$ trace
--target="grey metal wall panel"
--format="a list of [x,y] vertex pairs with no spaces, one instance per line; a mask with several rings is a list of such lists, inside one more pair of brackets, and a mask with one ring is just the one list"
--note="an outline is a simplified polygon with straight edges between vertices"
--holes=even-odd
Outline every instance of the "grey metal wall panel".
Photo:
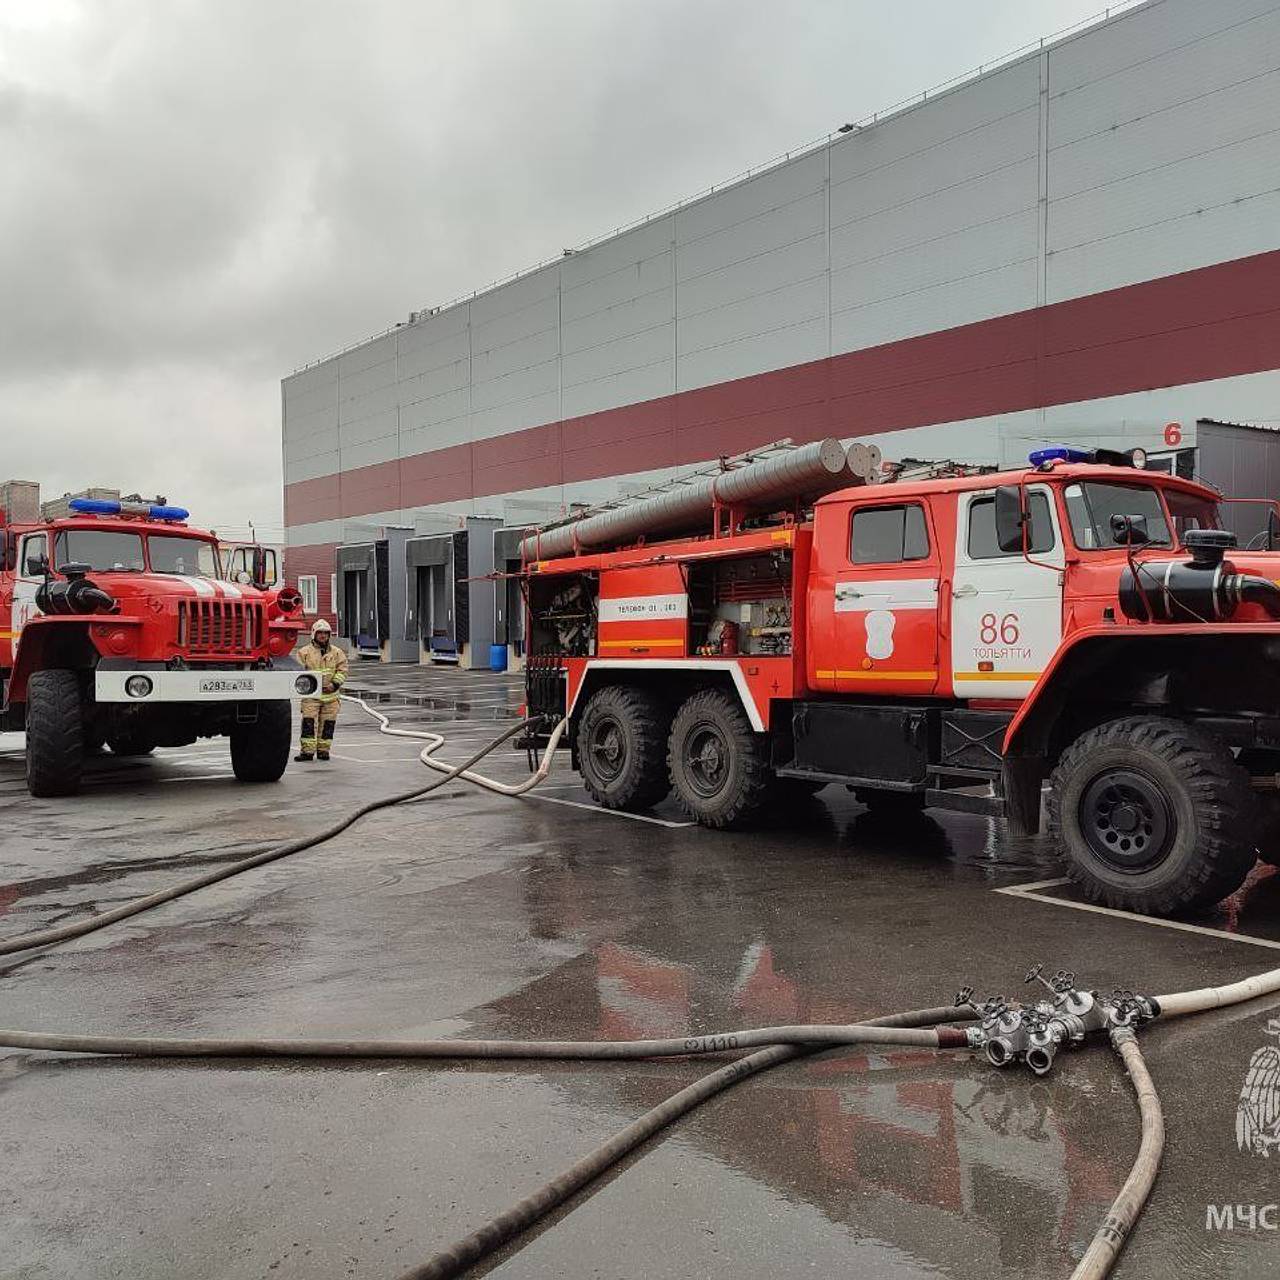
[[888,120],[845,136],[831,145],[831,177],[833,188],[852,178],[869,178],[877,171],[908,156],[945,155],[953,143],[998,124],[1011,115],[1030,113],[1039,99],[1039,72],[1034,56],[965,85]]
[[1051,48],[1053,94],[1085,90],[1111,77],[1126,76],[1144,64],[1194,46],[1224,30],[1238,26],[1249,26],[1257,17],[1265,21],[1275,13],[1274,0],[1160,0],[1128,11],[1105,24],[1084,32]]
[[[1069,39],[442,312],[434,313],[283,381],[285,482],[296,483],[345,471],[343,503],[359,506],[362,483],[380,504],[400,500],[397,484],[367,480],[358,469],[960,325],[1280,247],[1280,41],[1278,0],[1155,0]],[[894,445],[933,455],[972,444],[1016,456],[1028,439],[1068,429],[1101,434],[1157,431],[1162,411],[1180,416],[1275,416],[1262,383],[1233,379],[1177,397],[1173,388],[1050,412],[892,433]],[[625,476],[440,505],[453,512],[527,510],[533,520],[566,503],[611,497],[639,480]],[[314,537],[345,522],[330,519],[300,528]]]

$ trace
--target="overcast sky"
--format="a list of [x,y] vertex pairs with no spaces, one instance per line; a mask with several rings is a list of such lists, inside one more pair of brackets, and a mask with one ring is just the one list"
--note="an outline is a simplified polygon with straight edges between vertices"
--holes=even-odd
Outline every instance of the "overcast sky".
[[159,493],[191,507],[197,522],[236,535],[249,520],[280,532],[280,378],[297,366],[556,253],[1096,12],[1101,0],[310,0],[0,0],[0,478],[39,479],[47,497],[95,483]]

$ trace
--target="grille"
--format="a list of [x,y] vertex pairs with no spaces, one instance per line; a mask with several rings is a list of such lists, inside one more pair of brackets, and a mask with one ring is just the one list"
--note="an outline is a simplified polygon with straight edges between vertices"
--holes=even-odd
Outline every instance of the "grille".
[[261,605],[242,602],[198,600],[178,602],[178,644],[190,653],[223,654],[242,654],[254,651],[263,633]]

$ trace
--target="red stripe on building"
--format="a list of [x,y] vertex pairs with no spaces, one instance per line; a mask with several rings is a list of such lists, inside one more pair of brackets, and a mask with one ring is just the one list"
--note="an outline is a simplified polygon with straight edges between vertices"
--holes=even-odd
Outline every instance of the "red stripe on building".
[[294,525],[689,464],[789,437],[798,441],[879,433],[1240,375],[1280,367],[1280,251],[1275,251],[699,389],[285,486],[285,523]]

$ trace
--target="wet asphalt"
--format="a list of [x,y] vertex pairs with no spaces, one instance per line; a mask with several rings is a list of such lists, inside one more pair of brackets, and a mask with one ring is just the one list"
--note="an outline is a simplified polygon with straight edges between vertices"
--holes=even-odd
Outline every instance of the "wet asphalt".
[[[1018,998],[1029,963],[1073,969],[1088,986],[1170,992],[1280,966],[1280,931],[1280,879],[1261,866],[1244,891],[1194,932],[1075,909],[1064,886],[1000,893],[1062,875],[1047,841],[1014,841],[986,818],[940,815],[893,827],[876,821],[838,787],[744,835],[689,827],[670,801],[641,820],[596,811],[563,763],[537,797],[511,801],[453,783],[427,800],[370,816],[337,839],[73,943],[0,961],[0,1026],[108,1034],[620,1038],[791,1022],[841,1022],[948,1000],[961,984]],[[449,1064],[109,1060],[0,1050],[0,1274],[6,1277],[391,1278],[472,1229],[711,1066],[708,1062]],[[477,1273],[506,1277],[1066,1277],[1124,1179],[1137,1144],[1137,1108],[1111,1051],[1100,1045],[1060,1056],[1050,1078],[994,1069],[969,1054],[831,1053],[751,1079],[692,1114]],[[413,744],[381,736],[357,709],[343,708],[331,765],[292,766],[280,785],[236,785],[221,741],[133,760],[98,757],[82,796],[51,802],[26,797],[18,739],[0,738],[0,938],[83,917],[323,823],[366,799],[426,781]],[[1118,1277],[1274,1276],[1280,1241],[1233,1210],[1280,1201],[1280,1161],[1237,1149],[1237,1106],[1252,1060],[1280,1074],[1272,1001],[1150,1027],[1141,1039],[1167,1114],[1168,1144],[1160,1181],[1115,1273]],[[356,665],[352,686],[382,690],[396,724],[441,730],[457,759],[507,726],[521,695],[512,676]],[[513,781],[526,769],[523,755],[503,747],[489,771]],[[1234,1228],[1206,1228],[1207,1207],[1231,1204]]]

